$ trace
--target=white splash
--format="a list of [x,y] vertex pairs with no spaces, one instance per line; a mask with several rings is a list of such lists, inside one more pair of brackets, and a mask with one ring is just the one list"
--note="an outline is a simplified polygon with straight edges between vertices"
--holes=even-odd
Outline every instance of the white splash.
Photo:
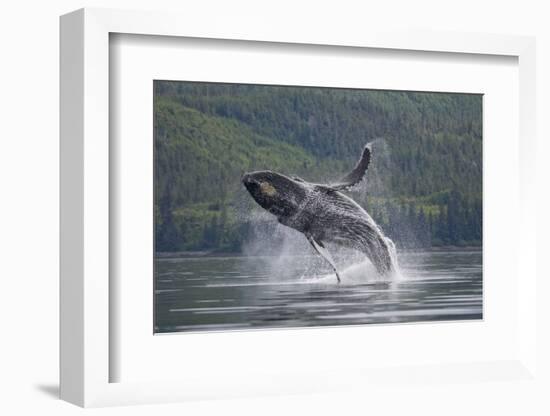
[[[254,264],[260,261],[264,269],[264,273],[272,278],[290,283],[294,282],[302,284],[338,284],[336,276],[325,259],[318,255],[303,235],[297,231],[279,224],[268,213],[256,212],[251,216],[252,224],[252,232],[243,246],[243,252]],[[367,258],[364,253],[344,248],[335,244],[328,244],[328,249],[332,253],[339,273],[342,280],[341,284],[349,285],[403,280],[403,276],[398,266],[395,245],[388,238],[391,249],[390,253],[395,270],[392,274],[384,276],[378,274],[375,267]]]

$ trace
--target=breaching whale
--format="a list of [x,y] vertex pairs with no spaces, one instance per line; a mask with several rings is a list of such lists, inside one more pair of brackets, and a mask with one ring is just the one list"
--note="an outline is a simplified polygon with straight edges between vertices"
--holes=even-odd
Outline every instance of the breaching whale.
[[296,176],[291,177],[272,171],[258,171],[245,173],[242,178],[242,182],[255,201],[263,208],[275,216],[280,223],[303,233],[312,246],[332,267],[339,283],[340,278],[336,265],[325,244],[332,243],[360,251],[370,260],[380,275],[388,275],[396,271],[395,248],[393,243],[382,231],[367,212],[353,200],[340,192],[350,188],[362,181],[371,160],[371,145],[367,144],[363,150],[361,157],[352,171],[334,184],[322,184],[310,183]]

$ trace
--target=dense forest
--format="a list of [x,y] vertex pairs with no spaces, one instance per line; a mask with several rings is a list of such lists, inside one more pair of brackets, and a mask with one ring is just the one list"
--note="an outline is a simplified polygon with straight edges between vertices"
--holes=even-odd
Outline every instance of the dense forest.
[[240,177],[245,171],[269,169],[299,176],[310,182],[333,182],[352,168],[366,143],[374,141],[372,161],[365,180],[348,194],[364,207],[400,248],[425,247],[447,245],[480,245],[482,240],[482,96],[469,94],[409,92],[160,81],[154,82],[155,212],[156,252],[202,250],[238,252],[256,225],[254,213],[257,209],[240,183]]

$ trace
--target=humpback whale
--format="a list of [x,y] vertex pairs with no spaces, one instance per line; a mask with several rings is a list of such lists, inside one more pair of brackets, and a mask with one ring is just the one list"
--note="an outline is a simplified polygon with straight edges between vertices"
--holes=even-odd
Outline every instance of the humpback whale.
[[371,159],[371,144],[366,144],[359,160],[351,172],[333,184],[322,184],[310,183],[299,177],[286,175],[268,170],[245,173],[242,177],[242,183],[255,201],[263,208],[275,216],[280,223],[301,232],[317,252],[330,264],[336,275],[337,281],[341,281],[334,259],[327,248],[325,243],[331,243],[356,250],[366,255],[379,274],[384,276],[396,272],[395,246],[363,208],[349,197],[341,192],[349,189],[363,180]]

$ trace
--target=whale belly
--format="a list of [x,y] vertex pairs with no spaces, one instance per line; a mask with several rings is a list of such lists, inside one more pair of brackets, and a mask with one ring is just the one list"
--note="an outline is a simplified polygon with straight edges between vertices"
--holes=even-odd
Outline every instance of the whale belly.
[[327,209],[312,222],[311,227],[312,234],[321,241],[332,243],[364,253],[381,275],[392,273],[396,268],[393,242],[384,235],[382,231],[366,211],[356,204],[347,204],[336,204],[334,209]]

